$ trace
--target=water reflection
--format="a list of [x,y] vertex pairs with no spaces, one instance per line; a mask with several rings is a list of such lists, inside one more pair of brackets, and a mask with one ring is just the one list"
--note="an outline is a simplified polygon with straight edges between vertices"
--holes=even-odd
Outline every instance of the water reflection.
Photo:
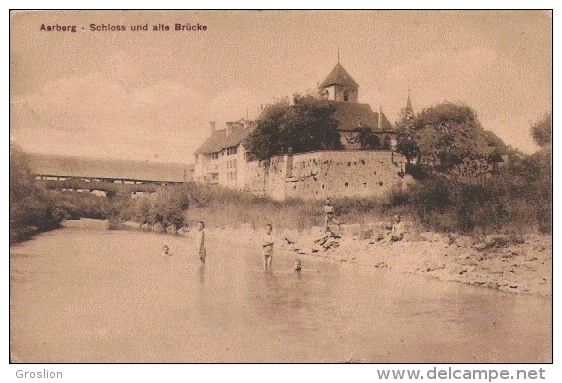
[[198,269],[199,281],[200,284],[203,285],[205,281],[205,264],[201,264]]

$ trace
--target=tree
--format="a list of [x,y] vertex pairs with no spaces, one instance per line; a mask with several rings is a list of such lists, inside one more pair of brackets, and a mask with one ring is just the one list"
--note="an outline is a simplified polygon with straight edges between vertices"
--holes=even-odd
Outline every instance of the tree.
[[9,192],[11,201],[18,201],[30,194],[34,191],[34,185],[32,179],[32,174],[27,154],[16,144],[14,142],[10,142],[10,149],[9,182],[10,188]]
[[421,156],[434,163],[437,169],[447,171],[460,164],[467,158],[480,158],[489,154],[494,148],[489,145],[489,137],[483,129],[474,111],[468,105],[446,102],[426,109],[416,116],[412,129],[413,140],[418,144]]
[[397,140],[397,144],[396,151],[401,154],[405,156],[408,163],[412,162],[412,160],[420,157],[420,151],[418,143],[406,132],[398,131]]
[[264,109],[258,119],[256,129],[248,136],[247,141],[244,146],[248,148],[249,152],[254,155],[260,160],[266,159],[282,152],[280,137],[280,128],[284,122],[287,114],[291,107],[288,99],[282,99]]
[[360,143],[360,148],[363,150],[375,150],[381,148],[381,140],[370,128],[366,127],[359,127],[354,130],[359,133],[358,135],[358,139]]
[[39,231],[47,230],[51,228],[57,227],[60,222],[64,218],[60,210],[56,208],[55,201],[41,188],[35,183],[27,154],[15,143],[10,142],[10,191],[9,210],[10,216],[9,220],[10,224],[10,243],[14,243],[30,236]]
[[322,100],[310,95],[304,96],[296,95],[291,105],[286,99],[269,106],[263,111],[258,120],[256,129],[249,136],[245,145],[251,153],[261,160],[284,153],[290,148],[296,153],[318,150],[342,149],[339,132],[337,131],[338,123],[333,117],[336,108],[326,100]]
[[420,155],[419,145],[414,138],[415,117],[410,109],[402,108],[399,119],[395,124],[397,132],[397,144],[396,151],[405,156],[408,164],[411,163],[413,159],[419,159]]
[[534,140],[539,146],[544,147],[551,145],[552,141],[552,112],[548,112],[548,113],[544,115],[542,119],[532,125],[531,129],[531,133]]

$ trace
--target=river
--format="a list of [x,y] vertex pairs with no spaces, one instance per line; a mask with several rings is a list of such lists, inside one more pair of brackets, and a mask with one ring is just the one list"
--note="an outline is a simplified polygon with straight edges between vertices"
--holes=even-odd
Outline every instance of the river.
[[[310,257],[303,258],[303,270],[299,273],[290,270],[294,255],[277,252],[273,260],[273,272],[263,272],[259,247],[233,245],[225,238],[207,238],[207,262],[203,267],[193,250],[193,238],[151,233],[64,228],[44,234],[10,248],[10,341],[12,362],[406,362],[550,362],[552,357],[552,306],[550,298],[513,294],[353,264],[338,263]],[[172,257],[162,257],[159,252],[165,243],[171,248]]]

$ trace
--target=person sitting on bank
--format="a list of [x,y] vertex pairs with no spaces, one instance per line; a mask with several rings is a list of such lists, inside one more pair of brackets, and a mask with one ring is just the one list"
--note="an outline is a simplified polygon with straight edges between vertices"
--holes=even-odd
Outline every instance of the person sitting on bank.
[[402,221],[400,215],[395,215],[394,218],[395,221],[390,232],[387,236],[383,242],[385,243],[401,241],[403,239],[405,231],[404,223]]

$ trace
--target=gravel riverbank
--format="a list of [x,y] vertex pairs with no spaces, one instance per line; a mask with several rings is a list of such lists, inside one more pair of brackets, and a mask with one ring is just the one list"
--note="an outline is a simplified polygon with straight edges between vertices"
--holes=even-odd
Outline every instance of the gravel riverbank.
[[[373,228],[379,225],[343,225],[338,228],[335,238],[329,238],[322,246],[323,228],[316,227],[307,232],[300,232],[288,230],[275,233],[278,243],[277,249],[288,252],[305,261],[307,257],[320,257],[339,262],[347,262],[394,270],[399,272],[430,276],[442,280],[459,282],[516,293],[532,294],[542,296],[552,296],[552,236],[531,235],[516,239],[509,236],[490,236],[479,239],[457,235],[446,235],[428,232],[413,234],[407,233],[402,241],[386,244],[377,241]],[[207,228],[208,235],[225,238],[234,242],[259,245],[260,231],[249,227],[239,228]]]

